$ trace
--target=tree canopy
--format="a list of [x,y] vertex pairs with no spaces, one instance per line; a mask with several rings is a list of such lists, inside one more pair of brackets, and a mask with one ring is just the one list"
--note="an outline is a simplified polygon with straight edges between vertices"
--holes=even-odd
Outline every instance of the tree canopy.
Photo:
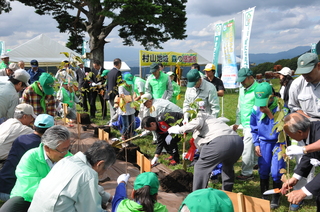
[[[103,61],[104,55],[104,51],[105,39],[115,27],[120,27],[119,31],[119,35],[123,40],[123,44],[129,46],[133,46],[135,40],[141,44],[146,50],[162,48],[161,44],[171,39],[186,39],[186,13],[185,9],[187,0],[55,0],[51,1],[43,0],[17,0],[27,6],[31,6],[35,8],[35,12],[40,15],[52,15],[54,19],[58,22],[58,27],[60,31],[69,33],[69,40],[67,46],[76,51],[80,51],[83,38],[87,32],[90,38],[89,43],[90,50],[93,58]],[[0,0],[0,12],[7,12],[11,11],[10,2],[4,0]]]

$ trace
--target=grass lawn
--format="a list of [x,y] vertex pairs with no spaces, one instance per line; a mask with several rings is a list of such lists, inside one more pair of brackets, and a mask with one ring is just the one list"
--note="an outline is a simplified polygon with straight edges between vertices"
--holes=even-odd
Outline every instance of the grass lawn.
[[[236,111],[238,100],[238,92],[234,91],[238,89],[233,89],[225,92],[223,99],[223,110],[224,116],[230,120],[229,125],[235,124],[236,119]],[[241,192],[245,195],[256,197],[260,198],[261,194],[260,193],[259,178],[258,171],[254,170],[254,180],[242,182],[242,181],[235,180],[234,188],[233,192]],[[147,136],[142,138],[137,138],[131,142],[138,145],[143,153],[148,156],[152,159],[156,146],[152,144],[152,135]],[[303,207],[298,211],[303,212],[312,212],[316,211],[316,204],[314,200],[306,200]],[[97,118],[92,121],[98,125],[105,125],[107,122],[107,120],[101,120],[101,104],[97,101],[98,112],[96,115]],[[282,197],[281,202],[281,206],[277,209],[273,211],[279,212],[288,211],[289,204],[286,197]],[[241,157],[235,165],[235,170],[236,176],[240,174],[241,168]],[[181,91],[181,98],[177,103],[181,108],[183,103],[184,95],[186,88],[182,86]],[[277,92],[280,87],[278,78],[270,81]],[[210,182],[209,186],[217,189],[221,189],[221,180],[214,183]],[[160,162],[167,165],[168,161],[163,160],[169,155],[160,155]],[[183,169],[182,164],[179,164],[175,166],[169,168],[176,169]],[[112,129],[112,134],[116,136],[116,137],[120,137],[120,133]],[[294,162],[290,162],[290,172],[293,173]],[[180,155],[182,152],[182,142],[180,142],[179,145]],[[189,167],[186,171],[193,172],[193,167]],[[78,106],[78,112],[83,112],[81,108]],[[191,139],[191,135],[187,135],[187,140]],[[220,98],[220,106],[222,103],[222,98]],[[186,147],[189,148],[188,141]],[[237,132],[242,135],[241,131]],[[108,120],[110,115],[107,115]],[[191,163],[188,160],[187,163]],[[270,186],[272,183],[270,180]],[[317,168],[316,171],[318,173]]]
[[[228,89],[225,93],[223,100],[223,111],[224,117],[228,118],[230,121],[228,125],[234,124],[236,120],[236,111],[238,100],[238,89]],[[260,189],[260,184],[258,170],[254,170],[254,180],[248,181],[241,181],[235,180],[234,188],[233,192],[241,192],[245,195],[261,198]],[[152,144],[152,135],[147,136],[142,138],[137,138],[131,142],[138,145],[143,153],[148,156],[152,159],[156,146]],[[315,200],[305,200],[304,206],[298,211],[303,212],[312,212],[316,211],[316,205]],[[272,211],[280,212],[289,211],[289,204],[286,197],[281,197],[281,206],[277,209]],[[176,104],[182,108],[186,87],[181,87],[181,98]],[[279,83],[279,79],[272,79],[271,83],[275,90],[275,91],[279,91],[280,87]],[[236,176],[241,173],[241,157],[235,165],[235,170]],[[101,113],[99,109],[99,113],[95,116],[98,117],[93,121],[97,124],[106,124],[106,121],[101,121]],[[209,186],[217,189],[221,189],[221,180],[218,182],[209,182]],[[160,162],[164,164],[168,164],[168,161],[163,159],[166,158],[170,155],[165,154],[160,156]],[[173,170],[178,169],[183,169],[182,163],[172,167]],[[293,173],[294,161],[290,161],[290,173]],[[112,133],[118,137],[120,136],[119,132],[112,129]],[[179,147],[180,155],[182,152],[182,142],[180,142]],[[188,167],[186,171],[193,172],[193,167]],[[220,98],[220,105],[222,109],[222,98]],[[187,137],[187,142],[191,137],[191,133]],[[100,103],[97,103],[97,108],[101,108]],[[241,130],[238,130],[239,135],[243,135],[242,134]],[[188,141],[185,149],[189,148]],[[272,185],[272,181],[270,179],[270,185]],[[191,163],[188,160],[187,163]],[[317,168],[316,171],[318,173]]]

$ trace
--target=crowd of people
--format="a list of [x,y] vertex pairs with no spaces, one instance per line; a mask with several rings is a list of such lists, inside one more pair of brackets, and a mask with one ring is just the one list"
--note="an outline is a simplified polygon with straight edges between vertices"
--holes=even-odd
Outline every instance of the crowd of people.
[[[180,134],[191,133],[197,157],[194,164],[193,191],[184,201],[178,211],[197,211],[201,209],[214,211],[219,208],[224,211],[233,211],[232,203],[224,193],[207,187],[209,178],[216,167],[221,165],[222,190],[232,191],[235,178],[244,181],[253,179],[253,169],[257,166],[259,170],[261,198],[268,199],[263,193],[269,189],[269,178],[271,174],[274,189],[279,188],[282,194],[287,196],[292,211],[299,210],[305,198],[316,197],[317,206],[320,211],[320,201],[318,175],[313,178],[315,166],[320,165],[318,129],[320,114],[319,98],[320,66],[318,55],[307,52],[298,58],[296,74],[302,74],[294,80],[292,77],[293,71],[286,66],[277,72],[280,79],[281,88],[278,94],[268,82],[257,83],[250,68],[240,68],[237,80],[240,84],[236,123],[230,127],[219,116],[220,110],[219,97],[223,97],[225,89],[222,80],[215,76],[216,67],[211,63],[206,65],[202,73],[198,64],[193,64],[191,70],[186,74],[187,86],[182,108],[177,105],[181,86],[175,82],[176,74],[171,71],[165,74],[162,64],[154,63],[150,64],[150,76],[145,80],[128,72],[121,73],[121,59],[117,58],[113,61],[114,67],[110,70],[105,70],[99,60],[92,60],[92,70],[79,61],[76,68],[70,67],[70,61],[63,61],[63,67],[59,69],[54,77],[40,68],[37,60],[30,61],[30,70],[25,70],[23,60],[17,64],[10,63],[7,55],[1,55],[0,73],[7,81],[0,81],[0,199],[5,202],[0,211],[103,211],[108,203],[112,204],[113,211],[167,211],[167,207],[157,202],[159,183],[157,176],[153,173],[143,173],[136,178],[131,201],[126,194],[126,185],[130,176],[126,174],[119,175],[117,188],[114,196],[105,191],[98,183],[98,176],[103,174],[108,167],[115,163],[115,151],[107,142],[97,141],[85,153],[79,152],[74,155],[70,154],[70,132],[65,126],[54,125],[54,117],[58,115],[72,120],[76,119],[76,104],[80,104],[84,111],[89,113],[92,119],[96,117],[96,98],[101,104],[101,115],[108,125],[116,127],[120,131],[123,141],[135,136],[135,129],[139,127],[145,130],[140,134],[141,138],[151,132],[156,149],[150,165],[156,165],[164,148],[169,155],[169,165],[175,165],[181,162],[178,146],[181,138]],[[286,144],[277,142],[279,133],[274,130],[275,112],[282,110],[285,117],[283,129],[290,139],[286,154],[291,157],[297,157],[297,166],[291,179],[282,183],[280,170],[287,166],[283,158],[278,159],[278,154]],[[270,205],[271,209],[279,208],[281,193],[272,194]],[[235,177],[234,164],[242,157],[241,175]],[[200,197],[206,199],[200,206],[195,202]],[[243,132],[243,139],[237,132],[241,125]],[[284,99],[284,105],[279,107],[280,98]],[[108,106],[110,119],[106,121]],[[294,191],[287,193],[292,187]],[[59,88],[55,91],[56,83]],[[218,206],[217,202],[224,202]]]

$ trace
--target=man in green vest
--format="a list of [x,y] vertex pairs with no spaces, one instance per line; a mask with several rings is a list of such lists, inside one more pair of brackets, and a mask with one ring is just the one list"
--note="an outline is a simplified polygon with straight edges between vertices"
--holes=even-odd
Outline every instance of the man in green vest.
[[238,180],[242,180],[244,181],[248,180],[253,179],[253,168],[255,165],[256,158],[254,152],[254,146],[250,126],[250,118],[252,109],[254,105],[255,100],[255,96],[254,91],[258,84],[255,80],[253,76],[253,72],[248,68],[241,68],[238,73],[238,77],[237,82],[239,82],[243,85],[240,88],[239,94],[238,105],[236,115],[236,122],[233,126],[233,130],[237,130],[240,124],[242,125],[244,138],[243,139],[244,145],[244,149],[242,155],[242,166],[241,175],[236,177]]
[[150,73],[153,74],[149,76],[146,82],[146,93],[150,93],[154,99],[161,99],[159,98],[170,100],[172,96],[173,92],[171,81],[168,75],[167,75],[161,71],[160,70],[158,63],[152,63],[150,66]]

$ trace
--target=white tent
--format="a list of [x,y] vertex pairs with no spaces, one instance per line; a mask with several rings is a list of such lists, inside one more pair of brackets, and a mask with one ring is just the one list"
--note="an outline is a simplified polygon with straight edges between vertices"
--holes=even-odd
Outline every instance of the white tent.
[[[114,67],[113,62],[114,61],[104,61],[103,68],[104,68],[108,70],[110,70]],[[123,60],[122,62],[120,71],[130,71],[131,69]]]
[[39,66],[59,66],[62,60],[66,59],[66,56],[64,54],[60,54],[60,52],[67,52],[76,56],[82,56],[77,53],[55,41],[51,39],[47,36],[41,33],[40,35],[24,43],[8,52],[9,57],[11,62],[18,62],[22,59],[27,65],[31,60],[35,59],[39,62]]
[[197,53],[197,63],[200,65],[207,65],[205,64],[209,63],[211,62],[202,56],[197,52],[191,49],[186,53]]
[[[212,63],[213,59],[213,50],[195,50],[191,49],[187,52],[190,53],[197,53],[198,55],[198,64],[201,65],[206,65],[208,63]],[[220,52],[219,57],[218,63],[221,64],[222,62],[222,52]],[[236,63],[240,63],[242,59],[236,56]]]

